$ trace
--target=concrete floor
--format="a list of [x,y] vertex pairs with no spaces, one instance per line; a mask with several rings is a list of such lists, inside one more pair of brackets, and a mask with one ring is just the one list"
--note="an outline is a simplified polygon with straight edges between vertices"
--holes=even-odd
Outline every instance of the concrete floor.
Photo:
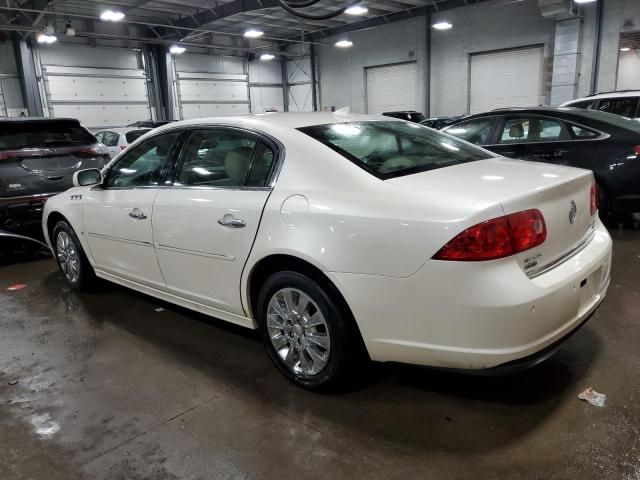
[[[254,334],[114,286],[96,294],[78,294],[68,290],[51,259],[0,267],[0,480],[27,479],[337,479],[341,478],[392,479],[434,478],[551,479],[640,479],[640,230],[619,230],[615,231],[613,278],[608,297],[591,322],[548,362],[522,374],[505,378],[482,378],[397,366],[377,366],[368,385],[351,393],[329,396],[313,394],[292,386],[274,370]],[[577,394],[589,385],[608,395],[606,408],[599,409],[577,399]],[[6,287],[21,281],[28,287],[11,293]]]

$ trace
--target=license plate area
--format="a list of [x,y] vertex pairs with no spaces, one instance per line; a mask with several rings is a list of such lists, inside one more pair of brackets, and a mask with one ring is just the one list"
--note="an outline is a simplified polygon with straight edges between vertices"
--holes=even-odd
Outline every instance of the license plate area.
[[602,266],[588,276],[580,281],[576,287],[578,291],[580,308],[590,305],[594,301],[594,297],[598,295],[600,291],[602,280]]

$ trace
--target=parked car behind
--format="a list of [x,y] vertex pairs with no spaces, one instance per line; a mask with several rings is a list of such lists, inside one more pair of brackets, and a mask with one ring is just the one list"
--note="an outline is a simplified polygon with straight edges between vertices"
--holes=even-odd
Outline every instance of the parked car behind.
[[452,117],[439,117],[429,118],[422,121],[419,123],[425,126],[438,130],[442,129],[447,126],[453,123],[461,118],[461,116],[456,116]]
[[110,157],[114,158],[122,151],[126,149],[128,145],[132,143],[146,133],[152,129],[149,128],[125,127],[127,128],[116,128],[98,131],[95,135],[98,140],[107,147]]
[[593,171],[597,182],[600,201],[600,211],[605,215],[617,212],[640,212],[640,123],[610,113],[572,108],[517,108],[492,111],[466,117],[442,130],[447,133],[484,147],[501,155],[509,157],[586,168]]
[[562,107],[571,107],[602,111],[623,116],[631,119],[640,120],[640,90],[626,90],[624,91],[610,92],[597,94],[563,103]]
[[416,111],[393,111],[391,112],[384,112],[382,115],[387,117],[396,118],[416,123],[419,123],[425,120],[425,116],[421,113]]
[[147,120],[143,121],[138,121],[127,125],[127,127],[150,128],[156,128],[167,124],[172,123],[176,120],[160,120],[158,121]]
[[89,168],[102,168],[109,160],[108,152],[91,133],[81,126],[77,119],[18,118],[0,120],[0,229],[17,230],[40,222],[41,214],[44,203],[48,197],[68,189],[73,185],[72,178],[76,171]]

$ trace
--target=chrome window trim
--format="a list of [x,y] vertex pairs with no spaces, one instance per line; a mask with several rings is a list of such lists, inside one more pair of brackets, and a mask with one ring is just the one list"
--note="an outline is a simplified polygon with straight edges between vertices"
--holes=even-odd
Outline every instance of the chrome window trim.
[[[522,117],[536,117],[544,119],[548,119],[558,121],[564,123],[568,130],[569,125],[574,125],[599,134],[597,137],[584,139],[576,139],[572,137],[568,140],[560,140],[531,142],[509,143],[504,143],[481,145],[486,148],[489,147],[526,146],[526,145],[547,144],[563,143],[572,142],[589,142],[605,140],[611,137],[611,135],[591,127],[573,121],[560,118],[550,117],[545,115],[533,114],[523,114]],[[513,115],[502,115],[497,116],[505,118],[515,116]],[[518,118],[520,117],[516,116],[514,117]]]
[[[266,190],[267,192],[272,190],[280,174],[286,153],[284,145],[276,138],[260,130],[235,125],[211,123],[204,123],[190,126],[183,130],[192,132],[196,130],[204,130],[221,129],[230,130],[251,135],[257,137],[259,142],[261,139],[266,145],[273,149],[275,154],[274,163],[272,167],[265,187],[227,186],[198,186],[182,185],[173,183],[167,186],[168,188],[189,189],[239,190],[258,191]],[[182,147],[184,148],[189,139],[187,138]],[[181,157],[182,148],[179,155]]]
[[549,271],[577,254],[587,246],[595,235],[595,222],[589,226],[589,228],[587,232],[579,242],[569,249],[556,257],[546,264],[526,272],[527,277],[532,279],[541,275]]

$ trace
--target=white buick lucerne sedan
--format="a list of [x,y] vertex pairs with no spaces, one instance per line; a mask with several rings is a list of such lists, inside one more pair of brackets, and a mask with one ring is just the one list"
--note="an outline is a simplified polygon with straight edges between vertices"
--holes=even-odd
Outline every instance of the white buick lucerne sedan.
[[175,123],[146,134],[102,170],[77,171],[72,189],[47,200],[43,220],[44,232],[68,284],[75,289],[89,288],[96,276],[191,309],[259,331],[273,363],[292,381],[311,390],[337,387],[368,360],[470,370],[506,370],[531,365],[551,355],[567,337],[585,323],[603,299],[609,285],[612,241],[598,217],[594,180],[591,171],[503,158],[463,141],[419,125],[383,117],[325,113],[273,114],[191,120]]

